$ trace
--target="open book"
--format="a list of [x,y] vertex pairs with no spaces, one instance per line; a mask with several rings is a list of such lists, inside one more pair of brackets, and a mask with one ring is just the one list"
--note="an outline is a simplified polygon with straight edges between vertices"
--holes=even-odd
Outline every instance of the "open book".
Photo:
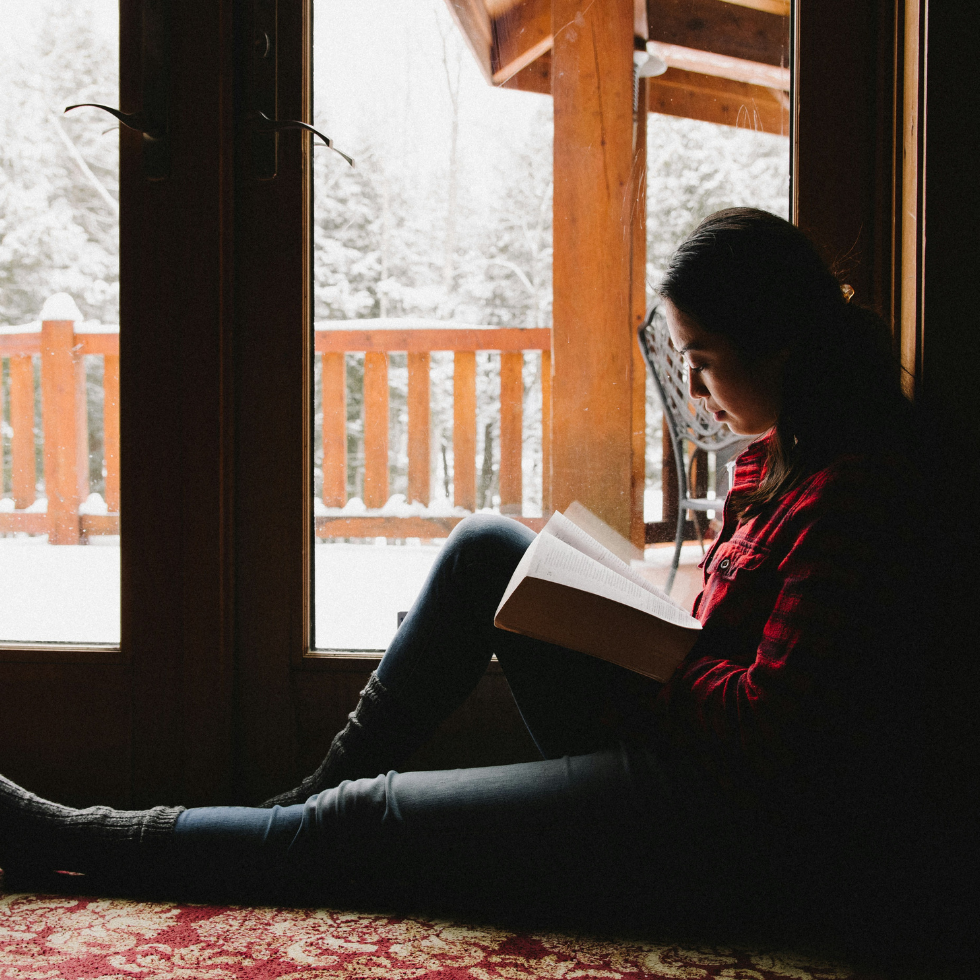
[[696,641],[702,625],[638,572],[566,517],[556,512],[524,554],[510,581],[495,614],[495,626],[604,659],[657,680],[666,681]]

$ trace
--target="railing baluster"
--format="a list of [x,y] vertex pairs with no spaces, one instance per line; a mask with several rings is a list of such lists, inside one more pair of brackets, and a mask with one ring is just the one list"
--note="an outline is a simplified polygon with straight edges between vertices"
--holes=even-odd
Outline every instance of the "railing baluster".
[[430,496],[430,352],[409,352],[408,359],[408,500],[429,506]]
[[329,352],[322,355],[321,387],[322,396],[323,488],[323,501],[326,507],[343,507],[347,501],[347,440],[345,355],[341,352]]
[[42,420],[44,436],[45,485],[48,504],[49,543],[54,544],[77,544],[80,540],[79,506],[88,494],[88,450],[84,360],[74,355],[74,322],[70,320],[47,320],[42,322],[41,355],[42,403]]
[[389,414],[388,355],[384,352],[370,352],[365,353],[363,394],[364,400],[364,453],[365,459],[364,482],[364,502],[368,508],[381,508],[388,499],[388,456]]
[[552,390],[551,351],[543,350],[541,354],[542,430],[542,512],[546,517],[552,512]]
[[500,366],[500,444],[499,489],[501,514],[520,514],[522,510],[522,428],[523,388],[523,352],[502,352]]
[[16,509],[26,509],[36,500],[36,467],[34,421],[34,378],[32,356],[22,356],[12,356],[9,361],[10,369],[10,420],[13,431],[11,442],[12,472],[12,488]]
[[4,494],[5,484],[4,457],[5,430],[3,425],[4,419],[4,401],[3,386],[2,382],[3,378],[3,358],[0,356],[0,496]]
[[454,504],[473,511],[476,503],[476,353],[472,351],[455,351],[454,356],[454,391],[453,468]]
[[110,513],[118,513],[120,509],[119,402],[119,354],[105,354],[104,358],[103,375],[103,439],[106,474],[105,479],[105,502]]

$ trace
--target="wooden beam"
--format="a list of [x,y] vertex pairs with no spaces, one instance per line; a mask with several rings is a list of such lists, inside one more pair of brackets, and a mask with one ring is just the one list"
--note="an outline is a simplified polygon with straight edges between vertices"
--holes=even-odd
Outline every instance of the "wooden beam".
[[788,17],[721,0],[648,0],[649,40],[726,55],[750,61],[785,67],[789,65],[789,21]]
[[83,360],[73,354],[74,322],[70,320],[42,322],[41,357],[42,421],[44,437],[44,466],[45,492],[48,502],[49,544],[79,544],[78,508],[87,494],[87,428],[85,416],[85,377]]
[[430,500],[430,480],[431,474],[430,449],[431,443],[430,420],[431,409],[430,354],[426,352],[408,353],[408,497],[409,503],[419,502],[427,507]]
[[524,0],[492,20],[493,43],[492,54],[493,84],[500,86],[552,47],[551,20],[551,0]]
[[12,471],[12,488],[16,509],[26,509],[36,500],[36,463],[34,421],[34,376],[32,358],[28,356],[10,357],[9,365],[10,375],[10,423],[13,430],[11,441]]
[[796,27],[794,90],[795,108],[791,196],[792,220],[815,242],[828,264],[855,290],[857,303],[878,305],[884,316],[891,313],[889,300],[880,294],[885,283],[892,277],[893,219],[896,208],[892,177],[895,153],[892,126],[894,87],[892,76],[880,66],[894,53],[894,31],[880,21],[894,15],[884,4],[841,4],[834,0],[809,0],[799,5]]
[[363,330],[336,330],[316,331],[314,344],[316,353],[337,352],[388,352],[479,351],[483,350],[502,351],[545,350],[551,347],[551,331],[546,328],[451,329],[447,329]]
[[523,402],[523,354],[517,352],[501,353],[500,376],[500,448],[499,481],[500,510],[502,514],[516,515],[522,513],[522,450]]
[[345,354],[338,352],[329,352],[322,355],[321,381],[322,435],[322,498],[326,507],[343,507],[347,501],[347,411]]
[[365,353],[363,389],[364,432],[364,503],[369,508],[381,508],[388,500],[389,387],[387,354],[377,352]]
[[[633,215],[640,217],[632,221],[631,262],[631,306],[633,335],[644,321],[646,312],[646,264],[647,242],[646,225],[647,201],[647,129],[646,86],[640,85],[638,89],[634,139],[634,161],[633,172],[640,178],[635,182]],[[630,520],[630,541],[642,551],[645,543],[644,504],[646,472],[645,460],[646,444],[646,367],[638,342],[633,344],[632,429],[632,466]]]
[[104,358],[103,383],[103,433],[104,459],[106,471],[105,482],[105,502],[110,513],[118,513],[120,509],[120,468],[119,445],[120,436],[119,401],[119,355],[106,354]]
[[471,511],[476,510],[476,356],[474,352],[457,351],[454,355],[453,462],[453,504]]
[[[351,537],[432,538],[446,537],[463,517],[390,517],[378,515],[343,516],[333,517],[328,515],[315,517],[315,532],[318,537]],[[513,518],[533,530],[540,531],[548,518],[514,516]],[[5,529],[4,520],[12,516],[20,519],[21,515],[0,514],[0,529]],[[37,515],[22,515],[27,518]]]
[[724,0],[727,2],[765,12],[788,18],[790,16],[791,8],[790,0]]
[[549,517],[552,512],[552,392],[553,388],[552,359],[550,351],[542,351],[540,368],[542,403],[541,408],[542,430],[541,434],[542,456],[542,512]]
[[491,18],[482,0],[446,0],[450,13],[467,42],[481,70],[488,82],[492,81],[493,72],[492,65],[493,31]]
[[693,72],[790,92],[791,74],[788,67],[775,66],[682,46],[650,41],[647,45],[648,50],[661,58],[667,66]]
[[553,314],[554,356],[552,504],[562,510],[576,499],[627,538],[631,530],[633,337],[630,296],[631,246],[630,218],[635,196],[633,165],[633,0],[553,0],[554,185],[554,305]]
[[649,16],[647,4],[647,0],[634,0],[634,37],[646,40],[649,36]]
[[787,136],[789,132],[789,100],[781,91],[715,77],[670,68],[663,76],[647,79],[648,111]]
[[549,50],[522,69],[503,83],[502,87],[548,95],[551,95],[551,68],[552,60],[551,51]]
[[0,358],[28,356],[39,354],[41,350],[41,336],[39,332],[32,333],[0,335]]

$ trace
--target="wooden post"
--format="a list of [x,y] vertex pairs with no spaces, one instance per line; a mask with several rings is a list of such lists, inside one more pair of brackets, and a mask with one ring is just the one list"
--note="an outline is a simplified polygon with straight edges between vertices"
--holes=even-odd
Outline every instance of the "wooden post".
[[577,499],[622,535],[631,535],[633,504],[633,323],[630,288],[634,191],[633,156],[633,0],[553,0],[554,193],[553,324],[554,384],[553,504],[561,510]]
[[553,512],[552,499],[552,360],[551,351],[545,349],[541,354],[541,380],[542,406],[541,410],[542,430],[542,513],[546,518]]
[[428,506],[430,499],[430,354],[426,352],[408,352],[408,503],[417,502]]
[[87,494],[87,467],[88,463],[84,365],[83,358],[74,355],[74,320],[47,320],[42,322],[41,355],[42,418],[44,445],[45,486],[48,506],[49,544],[76,544],[80,543],[79,507]]
[[323,479],[322,490],[323,504],[328,507],[343,507],[347,501],[347,438],[345,354],[341,352],[327,352],[322,355],[321,388],[323,461],[322,466]]
[[365,356],[363,389],[364,407],[364,449],[365,459],[364,482],[364,502],[368,508],[379,508],[384,506],[388,498],[389,389],[388,384],[388,354],[383,352],[367,352]]
[[522,512],[522,422],[523,394],[523,352],[502,352],[500,368],[500,456],[499,479],[500,513],[518,515]]
[[105,486],[105,500],[109,513],[116,513],[120,511],[119,403],[119,355],[104,355],[103,384],[104,399],[103,408],[103,428],[104,456],[106,469]]
[[647,88],[646,79],[641,78],[638,88],[637,107],[634,121],[632,229],[632,257],[631,268],[633,385],[632,390],[632,469],[630,515],[630,539],[634,545],[642,550],[645,544],[644,499],[646,476],[645,462],[646,440],[646,368],[635,333],[644,321],[646,310],[646,254]]
[[455,351],[454,356],[454,415],[453,438],[453,470],[454,504],[475,511],[476,494],[476,353],[472,351]]
[[10,357],[10,420],[13,431],[11,443],[12,469],[12,488],[16,509],[26,509],[36,500],[36,466],[34,420],[34,378],[32,357],[28,356]]

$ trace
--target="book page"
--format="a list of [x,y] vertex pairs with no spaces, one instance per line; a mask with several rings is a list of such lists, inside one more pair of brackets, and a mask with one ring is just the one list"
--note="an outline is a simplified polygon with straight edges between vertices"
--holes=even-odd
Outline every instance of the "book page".
[[646,578],[563,515],[556,511],[542,529],[541,534],[550,534],[608,568],[622,575],[668,604],[686,613],[682,606],[650,582]]
[[[650,592],[643,586],[551,534],[541,533],[525,554],[521,564],[528,558],[525,575],[556,582],[584,591],[596,594],[647,613],[669,623],[691,629],[701,629],[700,622],[675,605]],[[501,607],[513,589],[509,585]],[[516,571],[511,584],[520,577]]]

